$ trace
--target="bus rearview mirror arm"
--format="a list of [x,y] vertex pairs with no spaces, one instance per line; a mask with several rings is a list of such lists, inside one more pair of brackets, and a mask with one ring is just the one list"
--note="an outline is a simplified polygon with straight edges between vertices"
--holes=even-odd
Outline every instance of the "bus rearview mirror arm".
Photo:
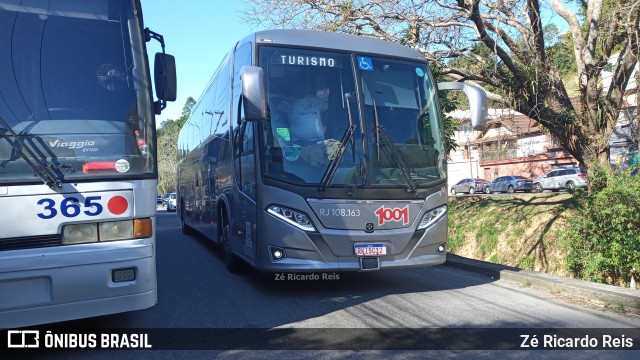
[[471,123],[474,130],[481,131],[485,129],[487,125],[488,109],[488,105],[486,92],[479,86],[461,82],[442,82],[437,84],[438,90],[460,90],[464,92],[469,101],[471,119]]
[[168,101],[175,101],[177,97],[177,81],[175,59],[173,56],[165,53],[165,45],[163,36],[150,30],[149,28],[144,28],[144,34],[145,42],[148,42],[153,39],[159,42],[163,52],[155,54],[154,65],[154,79],[157,101],[153,103],[154,113],[158,116],[166,107]]

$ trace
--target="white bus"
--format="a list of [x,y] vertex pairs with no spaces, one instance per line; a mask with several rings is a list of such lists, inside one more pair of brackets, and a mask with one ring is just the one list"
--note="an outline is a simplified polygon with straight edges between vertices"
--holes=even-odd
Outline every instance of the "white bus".
[[227,266],[232,271],[245,262],[263,271],[360,271],[399,267],[433,265],[445,262],[447,234],[447,183],[442,114],[438,102],[438,90],[453,89],[463,90],[469,97],[474,128],[481,129],[486,126],[487,103],[485,92],[480,88],[462,83],[435,83],[425,57],[414,49],[381,40],[344,34],[297,30],[275,30],[254,33],[239,41],[222,62],[181,131],[178,142],[180,157],[177,176],[177,211],[184,232],[196,231],[222,245]]
[[[160,113],[168,101],[176,100],[175,60],[164,52],[163,37],[143,27],[140,0],[27,1],[0,0],[0,133],[0,297],[0,328],[15,328],[147,308],[157,304],[155,250],[156,184],[157,180],[154,113]],[[152,38],[160,41],[163,51],[155,55],[155,80],[157,101],[153,102],[146,44]]]

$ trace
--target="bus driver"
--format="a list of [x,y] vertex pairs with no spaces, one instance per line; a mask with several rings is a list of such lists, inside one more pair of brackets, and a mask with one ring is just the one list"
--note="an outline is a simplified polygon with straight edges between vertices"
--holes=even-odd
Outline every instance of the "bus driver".
[[[329,87],[318,83],[315,94],[311,91],[303,91],[303,98],[288,98],[284,100],[279,104],[278,109],[285,113],[288,118],[292,141],[320,141],[325,139],[325,129],[322,120],[322,113],[326,111],[328,107]],[[302,85],[310,90],[312,88],[307,85]]]

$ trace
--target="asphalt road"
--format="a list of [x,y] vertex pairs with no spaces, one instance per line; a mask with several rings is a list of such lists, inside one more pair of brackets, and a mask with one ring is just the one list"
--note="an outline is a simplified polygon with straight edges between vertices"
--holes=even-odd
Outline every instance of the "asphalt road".
[[[52,325],[54,329],[75,328],[168,328],[172,329],[215,328],[296,328],[325,328],[324,336],[349,339],[344,329],[403,328],[518,328],[521,333],[523,328],[640,328],[640,318],[584,308],[557,300],[550,294],[446,266],[361,273],[326,273],[327,279],[309,280],[277,280],[278,275],[258,273],[250,269],[240,274],[229,274],[223,264],[219,249],[202,237],[182,235],[176,214],[159,209],[157,219],[157,250],[158,304],[150,309]],[[287,351],[277,353],[258,351],[241,352],[233,351],[193,352],[186,351],[142,352],[118,351],[119,358],[128,354],[135,358],[196,358],[214,355],[226,358],[247,357],[259,358],[276,356],[280,358],[348,358],[365,354],[370,358],[407,358],[424,356],[420,352],[372,351],[332,351],[317,343],[319,352]],[[481,357],[534,357],[530,353],[521,351],[499,352],[476,351],[471,353]],[[558,353],[554,351],[536,352],[535,358],[572,354],[571,358],[592,357],[593,351]],[[595,352],[598,357],[611,355],[616,358],[638,356],[637,351]],[[112,354],[97,351],[92,357],[110,358]],[[462,354],[455,351],[442,351],[446,357]],[[354,343],[354,349],[367,350]],[[60,358],[71,354],[62,352]],[[640,345],[640,337],[635,342]]]

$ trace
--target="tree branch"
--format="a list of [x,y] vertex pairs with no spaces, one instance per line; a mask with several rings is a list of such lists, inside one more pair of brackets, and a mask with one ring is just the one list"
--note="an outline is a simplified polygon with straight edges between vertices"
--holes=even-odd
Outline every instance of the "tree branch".
[[[582,52],[585,45],[584,40],[582,37],[581,27],[575,14],[572,12],[563,4],[558,0],[551,0],[551,4],[556,11],[568,24],[573,37],[574,49],[574,53],[579,74],[581,78],[581,82],[583,81],[582,74],[585,74],[585,63],[582,56]],[[584,79],[584,80],[586,84],[586,79]]]
[[[472,0],[473,2],[467,10],[469,14],[469,18],[475,25],[480,38],[488,48],[495,52],[505,65],[512,73],[519,83],[526,84],[517,67],[507,52],[494,41],[489,35],[485,27],[485,24],[480,13],[477,0]],[[457,0],[459,6],[463,7],[466,5],[464,0]]]

